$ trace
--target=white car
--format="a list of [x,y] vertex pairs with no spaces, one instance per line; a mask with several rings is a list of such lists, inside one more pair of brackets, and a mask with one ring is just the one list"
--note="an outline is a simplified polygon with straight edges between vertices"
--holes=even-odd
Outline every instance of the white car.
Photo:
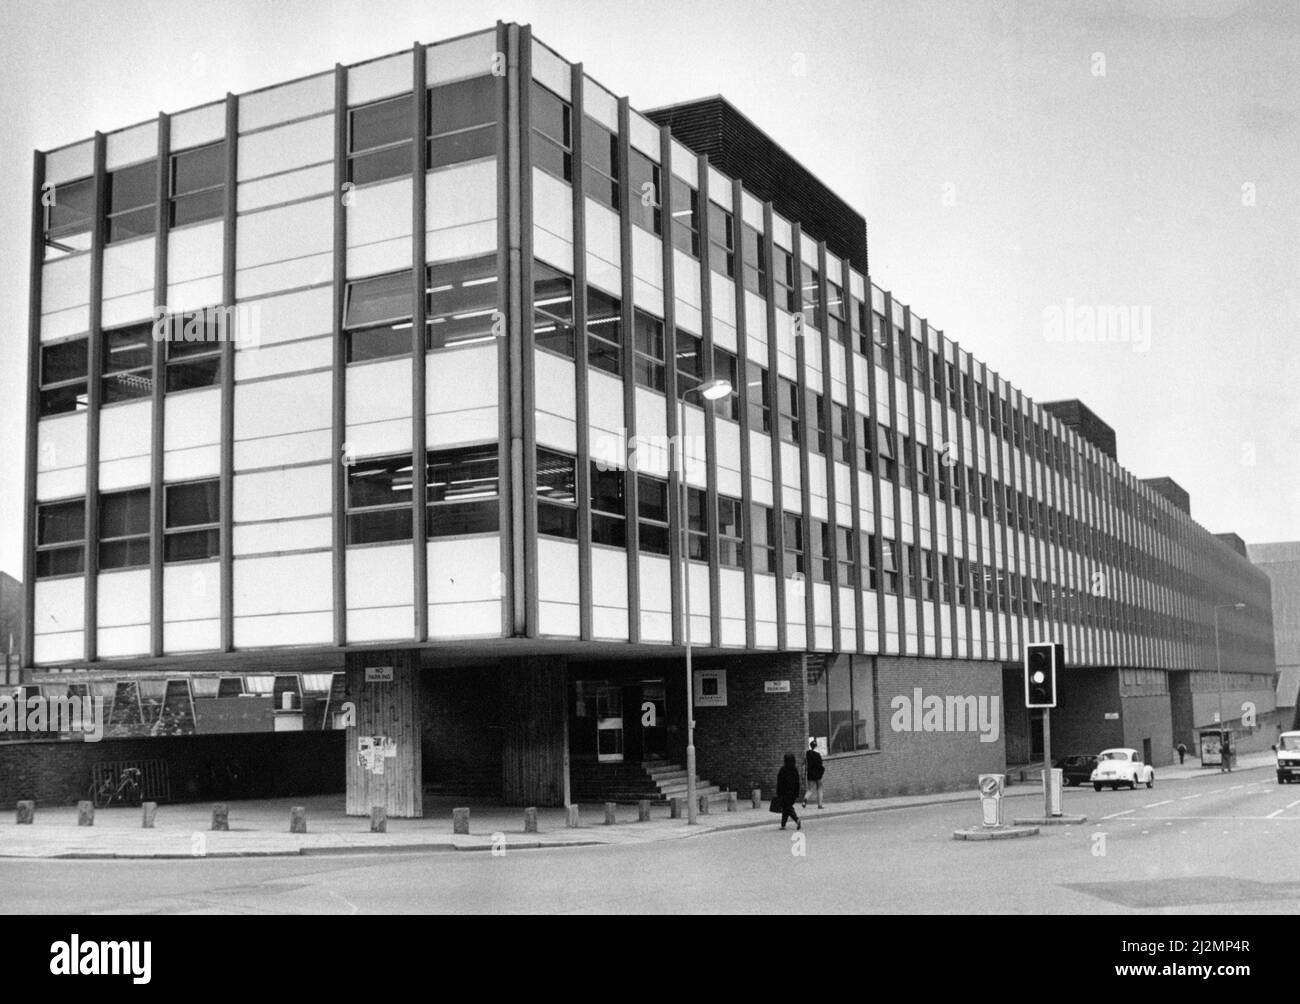
[[1128,748],[1115,748],[1102,751],[1098,756],[1098,764],[1090,779],[1096,791],[1101,791],[1105,785],[1117,790],[1122,784],[1134,790],[1139,784],[1145,784],[1147,788],[1152,788],[1154,783],[1154,769],[1149,765],[1143,763],[1141,754],[1136,750]]
[[1300,731],[1282,733],[1275,748],[1277,756],[1277,779],[1279,784],[1288,783],[1293,780],[1300,780]]

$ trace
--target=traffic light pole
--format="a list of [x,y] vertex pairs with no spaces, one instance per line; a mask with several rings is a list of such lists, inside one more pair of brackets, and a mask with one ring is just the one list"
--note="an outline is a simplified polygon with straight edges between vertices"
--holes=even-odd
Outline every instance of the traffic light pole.
[[1045,766],[1042,774],[1045,805],[1045,817],[1053,817],[1052,792],[1052,769],[1050,723],[1050,708],[1043,708],[1043,737]]

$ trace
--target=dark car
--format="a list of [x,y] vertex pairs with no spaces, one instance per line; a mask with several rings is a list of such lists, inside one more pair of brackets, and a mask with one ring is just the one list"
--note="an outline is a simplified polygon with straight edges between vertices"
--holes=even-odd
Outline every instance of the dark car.
[[1090,781],[1092,773],[1097,768],[1098,760],[1097,755],[1074,755],[1061,758],[1054,763],[1055,767],[1063,770],[1063,785],[1068,786],[1078,785]]

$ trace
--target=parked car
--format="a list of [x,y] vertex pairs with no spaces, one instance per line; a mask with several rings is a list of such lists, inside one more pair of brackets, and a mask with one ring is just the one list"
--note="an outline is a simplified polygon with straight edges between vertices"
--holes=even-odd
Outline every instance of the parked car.
[[1288,783],[1293,780],[1300,780],[1300,731],[1284,732],[1279,737],[1276,747],[1277,761],[1277,779],[1279,784]]
[[1063,771],[1063,785],[1068,786],[1078,785],[1090,781],[1092,773],[1098,763],[1098,757],[1094,755],[1070,755],[1057,760],[1053,766]]
[[1134,790],[1138,784],[1145,784],[1148,789],[1154,786],[1154,769],[1148,764],[1143,763],[1141,754],[1132,748],[1115,748],[1102,751],[1098,756],[1098,763],[1090,778],[1096,791],[1101,791],[1103,787],[1108,786],[1114,790],[1124,785]]

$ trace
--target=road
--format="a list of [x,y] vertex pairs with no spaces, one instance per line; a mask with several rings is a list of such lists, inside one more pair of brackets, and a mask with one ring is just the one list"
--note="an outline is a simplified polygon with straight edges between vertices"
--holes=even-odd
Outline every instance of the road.
[[[952,841],[952,830],[978,822],[975,801],[821,819],[812,808],[802,834],[772,826],[648,844],[569,849],[462,852],[264,859],[171,861],[0,861],[0,912],[204,913],[728,913],[932,912],[937,913],[1300,913],[1300,786],[1278,785],[1269,769],[1158,783],[1154,789],[1097,793],[1088,788],[1067,790],[1065,811],[1089,816],[1087,825],[1050,828],[1028,839],[976,843]],[[1037,798],[1009,798],[1010,815],[1038,811]]]

